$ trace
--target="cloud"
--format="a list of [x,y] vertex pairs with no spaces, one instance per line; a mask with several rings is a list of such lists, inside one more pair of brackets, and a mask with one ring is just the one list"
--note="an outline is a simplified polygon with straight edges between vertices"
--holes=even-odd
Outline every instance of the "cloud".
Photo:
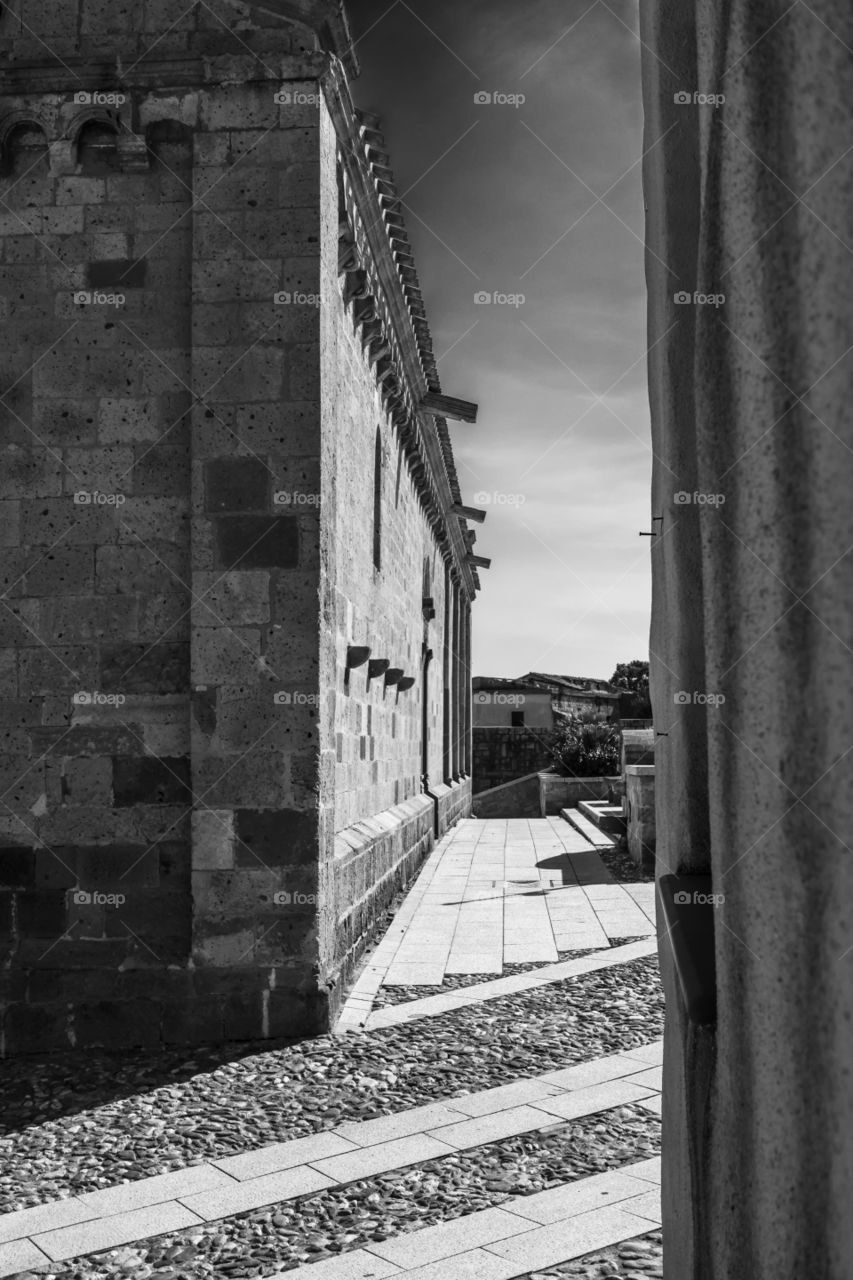
[[[636,535],[648,526],[651,463],[645,351],[644,217],[641,185],[642,117],[636,4],[617,0],[406,0],[388,10],[389,0],[349,0],[356,33],[377,22],[358,47],[365,73],[354,91],[357,103],[382,115],[401,191],[411,186],[407,218],[446,392],[480,402],[478,426],[450,424],[465,501],[482,491],[493,495],[475,549],[494,560],[475,608],[475,669],[511,675],[533,668],[604,674],[647,649],[650,595],[648,542]],[[521,107],[474,104],[476,90],[527,95]],[[477,290],[525,296],[523,305],[475,304]],[[500,494],[521,494],[524,502],[500,502]]]

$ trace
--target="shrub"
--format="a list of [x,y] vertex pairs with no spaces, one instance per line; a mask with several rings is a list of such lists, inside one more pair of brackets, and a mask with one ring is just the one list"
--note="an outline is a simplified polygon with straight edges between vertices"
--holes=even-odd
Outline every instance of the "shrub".
[[618,726],[608,721],[569,714],[559,730],[551,751],[557,771],[565,776],[585,777],[615,776],[620,770],[621,736]]

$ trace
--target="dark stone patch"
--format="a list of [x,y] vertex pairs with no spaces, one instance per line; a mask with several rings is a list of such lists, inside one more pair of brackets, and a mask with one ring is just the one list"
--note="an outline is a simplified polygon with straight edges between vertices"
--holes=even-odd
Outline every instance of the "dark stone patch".
[[168,758],[159,758],[151,756],[135,757],[118,756],[113,759],[113,786],[115,802],[119,808],[137,804],[187,804],[191,803],[190,778],[190,763],[186,757]]
[[148,692],[163,694],[185,692],[189,684],[189,643],[138,644],[102,644],[100,655],[100,685],[103,692],[141,693]]
[[36,859],[34,850],[28,848],[14,847],[1,847],[0,852],[0,888],[19,889],[26,889],[32,887],[34,883],[35,863]]
[[216,527],[218,563],[219,569],[296,568],[299,562],[299,535],[297,519],[290,517],[236,516],[219,520]]
[[271,472],[258,458],[226,458],[208,461],[205,467],[205,510],[212,513],[253,512],[266,512],[269,508]]
[[94,289],[109,288],[120,292],[125,289],[144,288],[146,278],[147,264],[145,259],[128,260],[124,259],[93,261],[88,267],[87,278],[89,286]]
[[235,811],[236,866],[256,866],[259,860],[265,864],[280,865],[313,863],[318,857],[318,829],[316,813],[291,810],[258,810],[243,809]]

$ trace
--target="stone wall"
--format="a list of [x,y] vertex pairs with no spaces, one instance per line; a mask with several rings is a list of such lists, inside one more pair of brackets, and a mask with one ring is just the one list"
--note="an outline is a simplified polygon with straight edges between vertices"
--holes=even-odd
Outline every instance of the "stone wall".
[[665,993],[663,1224],[667,1280],[798,1280],[804,1274],[842,1280],[853,1256],[849,1189],[853,1175],[853,1008],[853,864],[848,846],[853,817],[849,728],[853,718],[853,652],[850,648],[853,440],[849,407],[853,393],[850,249],[853,227],[848,150],[853,132],[853,13],[843,0],[824,0],[786,10],[762,0],[736,0],[726,5],[666,0],[640,8],[644,49],[645,157],[654,475],[651,511],[661,520],[653,546],[652,696],[656,729],[657,847],[659,874],[709,875],[714,895],[715,1022],[689,1022],[669,933],[660,944]]
[[473,786],[474,794],[522,777],[539,769],[546,768],[553,762],[548,749],[552,736],[547,730],[520,728],[492,728],[474,727],[473,732]]
[[[361,125],[348,94],[346,40],[329,49],[342,18],[318,2],[315,26],[244,15],[239,40],[228,32],[229,3],[191,9],[163,2],[152,19],[140,7],[34,4],[28,18],[59,62],[6,9],[0,18],[3,282],[10,334],[0,359],[3,390],[0,537],[5,551],[0,646],[5,807],[0,819],[0,938],[3,948],[3,1053],[306,1034],[329,1026],[344,979],[386,901],[407,881],[442,826],[466,812],[470,793],[466,702],[467,618],[477,581],[465,559],[464,527],[448,510],[459,498],[445,431],[417,409],[424,384],[438,390],[420,315],[397,270]],[[392,370],[364,359],[340,253],[342,152],[356,168],[366,220],[386,238],[360,245],[361,264],[382,278],[397,359]],[[345,680],[347,646],[362,639],[416,678],[410,691],[366,690],[363,670]],[[382,446],[382,570],[374,575],[369,524],[373,477],[361,454],[379,430]],[[443,794],[424,797],[420,752],[423,638],[434,649],[426,706],[430,745],[426,781]],[[454,660],[445,664],[445,582],[453,582]],[[421,585],[428,560],[437,622],[425,622]],[[117,82],[121,61],[135,70]]]

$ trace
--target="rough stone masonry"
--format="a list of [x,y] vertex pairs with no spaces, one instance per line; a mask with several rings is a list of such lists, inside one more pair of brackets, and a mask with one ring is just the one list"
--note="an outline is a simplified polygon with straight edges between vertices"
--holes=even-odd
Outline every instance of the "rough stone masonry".
[[453,461],[423,302],[379,122],[354,110],[349,82],[357,72],[345,15],[338,4],[163,0],[18,0],[0,10],[0,219],[3,305],[0,638],[0,923],[3,1054],[289,1036],[327,1029],[349,974],[383,910],[443,830],[470,810],[470,610],[479,582]]

